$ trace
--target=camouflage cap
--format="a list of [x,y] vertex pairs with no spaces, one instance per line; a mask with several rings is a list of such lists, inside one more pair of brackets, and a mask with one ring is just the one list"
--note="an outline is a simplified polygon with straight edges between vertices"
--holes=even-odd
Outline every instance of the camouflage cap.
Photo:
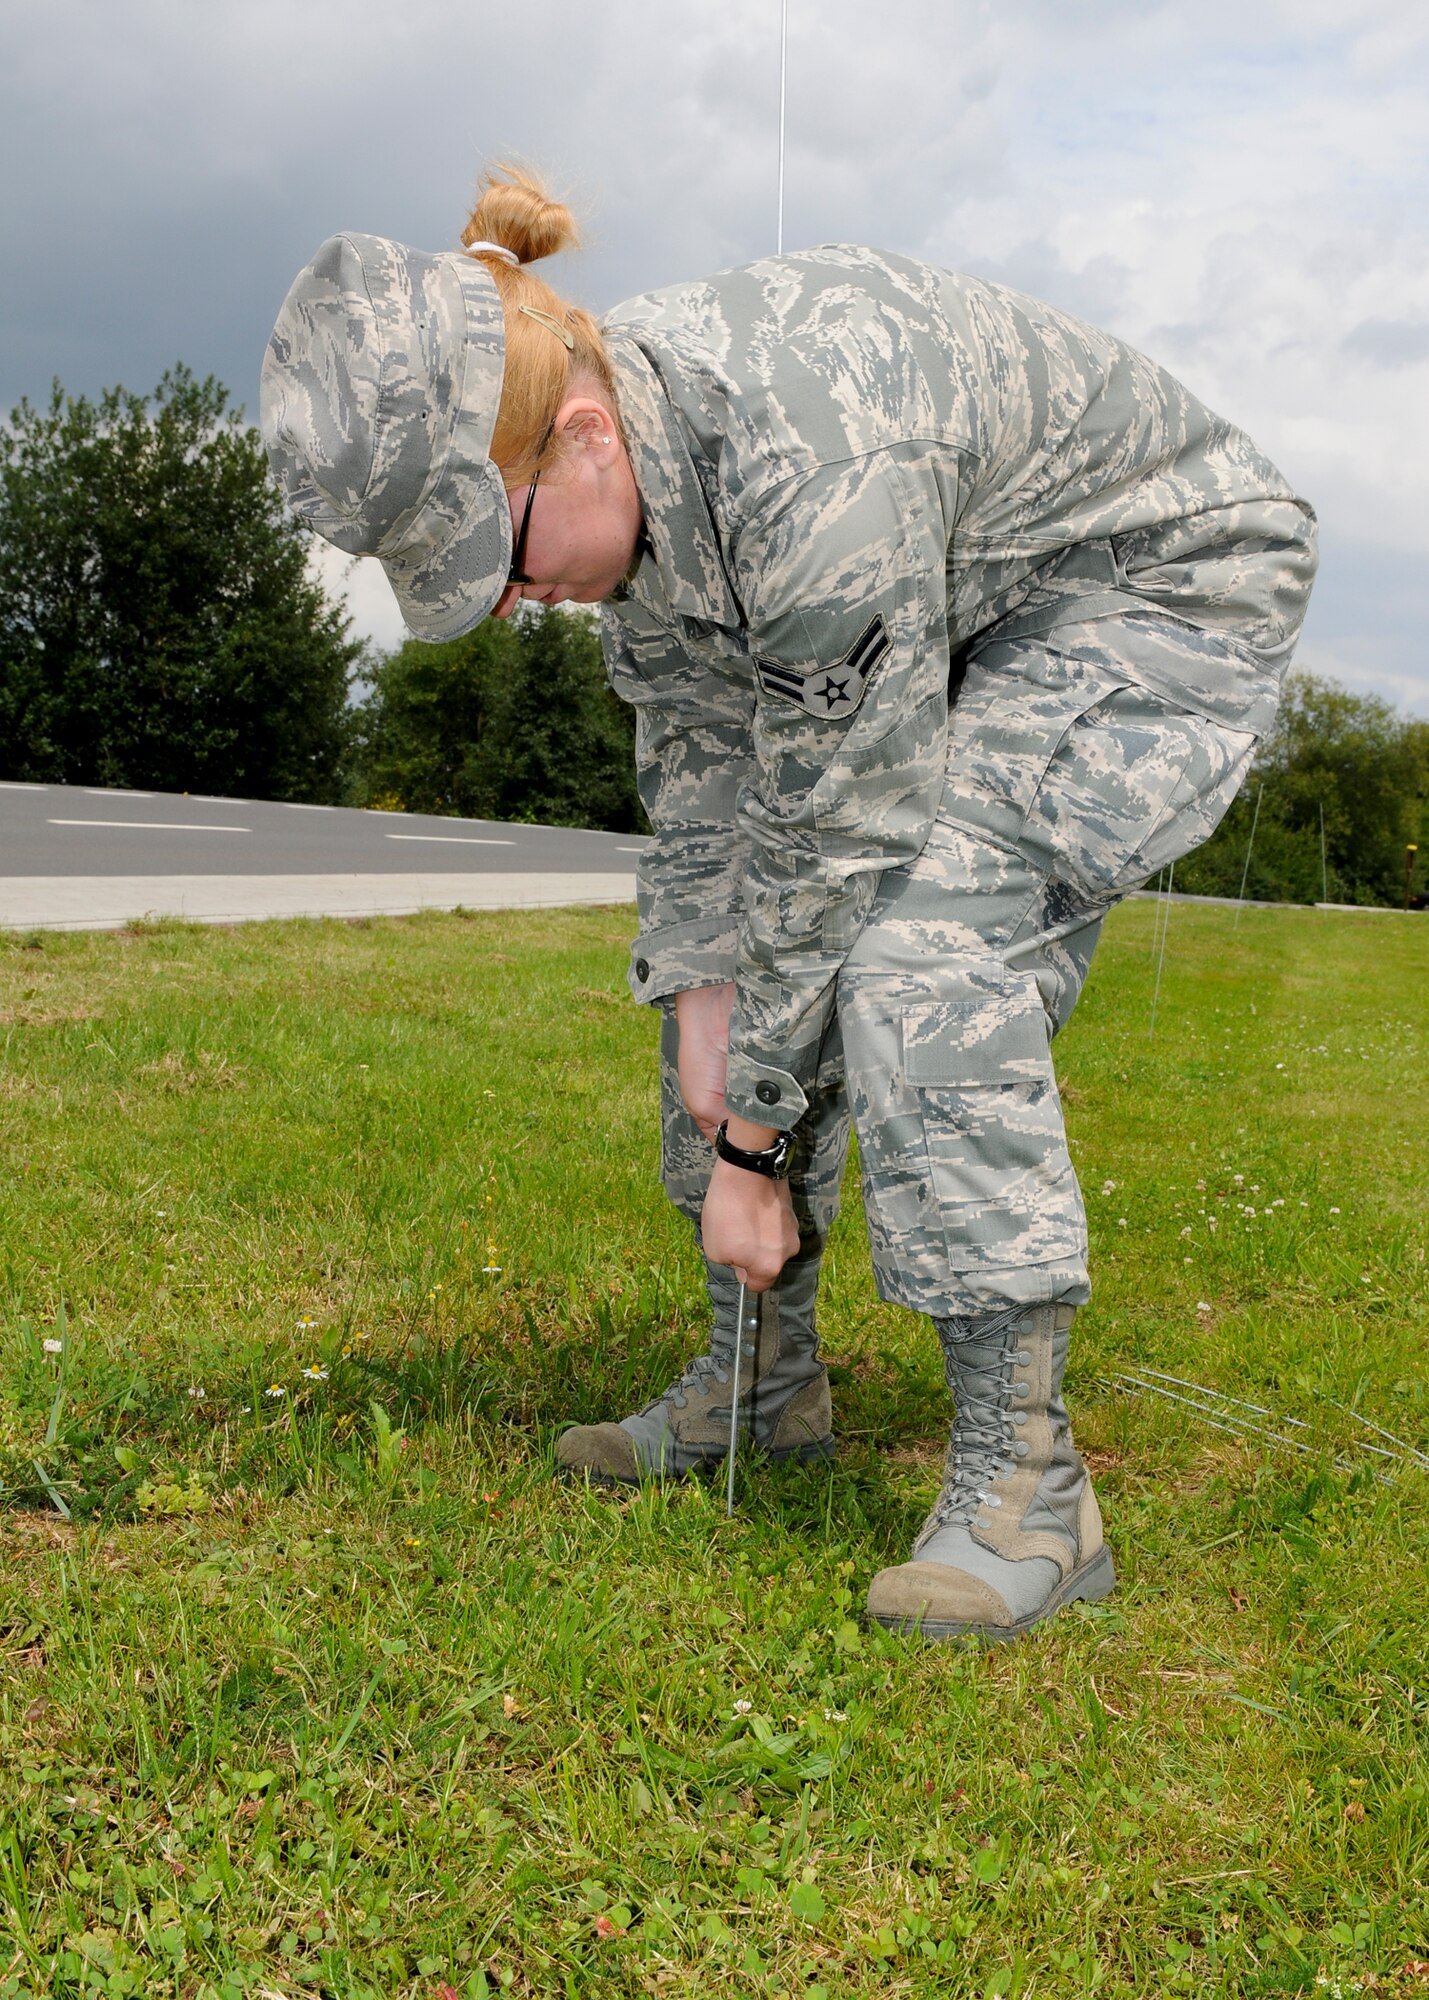
[[487,268],[458,252],[429,253],[371,235],[343,234],[328,239],[293,282],[268,344],[261,378],[261,425],[271,465],[296,516],[340,549],[381,560],[409,629],[419,638],[439,642],[467,632],[487,616],[504,588],[511,560],[511,516],[500,471],[488,458],[504,375],[504,322],[499,294]]

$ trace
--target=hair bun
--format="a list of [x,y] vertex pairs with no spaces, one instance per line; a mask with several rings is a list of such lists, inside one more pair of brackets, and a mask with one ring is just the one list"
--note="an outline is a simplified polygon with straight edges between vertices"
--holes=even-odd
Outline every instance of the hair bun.
[[482,174],[477,199],[461,238],[468,243],[484,239],[508,248],[524,266],[578,244],[580,231],[567,205],[551,200],[542,182],[526,169],[499,162]]

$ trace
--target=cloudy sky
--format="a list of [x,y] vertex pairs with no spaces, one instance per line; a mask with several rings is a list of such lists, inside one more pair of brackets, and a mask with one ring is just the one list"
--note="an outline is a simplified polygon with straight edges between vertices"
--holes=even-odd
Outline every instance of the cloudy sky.
[[[869,241],[1012,283],[1095,320],[1145,348],[1256,439],[1321,510],[1324,562],[1301,663],[1429,716],[1429,13],[1420,0],[1073,0],[790,0],[785,242]],[[10,0],[1,88],[0,408],[45,395],[55,375],[72,391],[150,387],[175,359],[219,376],[252,413],[263,343],[292,274],[334,228],[368,229],[432,247],[454,243],[482,162],[514,154],[542,168],[585,217],[587,248],[546,268],[552,283],[591,307],[771,252],[776,232],[779,0],[619,0],[605,9],[558,1],[213,0]],[[380,572],[330,570],[365,634],[392,644],[401,629]]]

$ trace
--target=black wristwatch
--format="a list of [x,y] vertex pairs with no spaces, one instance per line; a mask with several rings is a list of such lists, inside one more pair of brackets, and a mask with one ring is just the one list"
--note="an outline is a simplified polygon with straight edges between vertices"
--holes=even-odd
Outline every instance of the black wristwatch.
[[793,1135],[787,1131],[779,1132],[771,1146],[761,1150],[749,1150],[737,1146],[728,1138],[727,1120],[718,1126],[714,1144],[717,1156],[732,1165],[776,1180],[787,1178],[791,1168],[794,1149]]

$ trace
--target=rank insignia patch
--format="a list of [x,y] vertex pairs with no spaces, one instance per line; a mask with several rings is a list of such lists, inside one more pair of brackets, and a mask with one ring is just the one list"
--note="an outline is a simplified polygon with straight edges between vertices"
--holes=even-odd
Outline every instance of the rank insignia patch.
[[817,718],[844,718],[859,707],[876,667],[891,644],[883,618],[879,615],[869,624],[847,656],[832,668],[818,668],[806,675],[775,661],[756,659],[754,665],[764,692],[787,699]]

